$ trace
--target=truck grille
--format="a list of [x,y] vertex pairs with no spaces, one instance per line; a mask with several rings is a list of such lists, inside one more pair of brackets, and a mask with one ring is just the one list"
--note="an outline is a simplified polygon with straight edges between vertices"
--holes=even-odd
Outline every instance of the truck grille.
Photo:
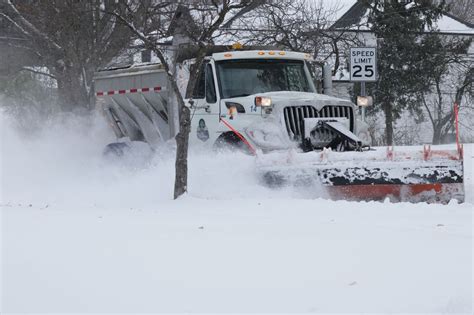
[[296,139],[300,139],[303,132],[303,122],[302,122],[304,118],[328,118],[332,117],[337,118],[344,117],[349,119],[350,123],[350,130],[353,131],[353,124],[354,126],[353,118],[354,116],[352,107],[348,106],[324,106],[319,112],[312,106],[307,105],[305,106],[292,106],[284,108],[284,117],[287,130],[291,138],[292,135]]

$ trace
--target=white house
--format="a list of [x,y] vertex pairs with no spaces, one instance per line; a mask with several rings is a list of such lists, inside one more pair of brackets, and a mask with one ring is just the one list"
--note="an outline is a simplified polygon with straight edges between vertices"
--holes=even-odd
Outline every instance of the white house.
[[[371,30],[371,26],[368,22],[369,10],[361,1],[343,1],[347,8],[334,23],[330,28],[330,31],[338,33],[354,34],[359,41],[358,47],[377,47],[377,39],[375,35]],[[436,120],[438,115],[448,115],[452,109],[454,101],[454,96],[456,89],[453,82],[447,79],[443,86],[444,99],[443,104],[444,107],[442,111],[437,110],[430,113],[428,108],[424,108],[427,122],[423,123],[415,122],[412,116],[408,112],[398,123],[398,130],[402,132],[402,128],[411,129],[414,134],[413,142],[431,142],[433,134],[433,127],[429,120]],[[431,30],[426,29],[427,32],[433,32],[447,38],[462,37],[474,38],[474,25],[460,19],[449,13],[445,12],[434,24]],[[343,60],[337,68],[333,77],[334,86],[333,89],[335,95],[344,98],[351,98],[351,92],[355,83],[351,82],[349,77],[347,57],[349,53],[349,46],[341,46],[339,58]],[[465,98],[463,100],[464,108],[461,108],[461,133],[466,141],[473,141],[474,137],[474,131],[469,127],[474,121],[474,115],[473,111],[465,106],[469,99]],[[472,68],[474,64],[474,44],[472,44],[465,56],[466,63]],[[437,99],[437,95],[433,95],[427,97],[428,107],[433,108]],[[378,128],[383,131],[384,128],[383,123],[379,123]],[[410,5],[413,1],[405,0],[405,5]]]
[[[362,45],[369,47],[376,47],[377,43],[375,35],[371,30],[371,27],[368,22],[369,9],[359,0],[340,0],[342,9],[338,18],[330,28],[330,30],[335,32],[354,33],[356,34]],[[474,37],[474,25],[467,22],[463,21],[449,13],[445,12],[440,19],[435,22],[433,26],[435,33],[447,36],[469,36]],[[349,82],[349,74],[345,67],[341,67],[333,78],[340,83]],[[342,57],[345,57],[349,51],[341,51]],[[403,0],[408,4],[413,1],[408,0]],[[325,1],[329,3],[334,1]],[[342,12],[343,9],[348,11]]]

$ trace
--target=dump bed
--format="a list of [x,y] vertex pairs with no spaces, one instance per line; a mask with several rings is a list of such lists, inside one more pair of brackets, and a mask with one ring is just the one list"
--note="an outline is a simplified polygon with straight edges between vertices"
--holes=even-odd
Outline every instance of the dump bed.
[[174,115],[171,107],[169,83],[164,69],[159,63],[151,65],[135,66],[124,68],[99,71],[95,73],[94,81],[96,101],[96,105],[102,110],[112,126],[118,138],[128,137],[133,141],[145,141],[151,145],[155,145],[172,137],[174,125],[170,118]]

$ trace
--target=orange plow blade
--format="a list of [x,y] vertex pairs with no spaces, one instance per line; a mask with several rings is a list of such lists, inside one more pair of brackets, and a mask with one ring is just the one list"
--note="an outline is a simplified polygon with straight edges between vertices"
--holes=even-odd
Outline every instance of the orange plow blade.
[[285,159],[283,154],[260,158],[259,165],[259,172],[265,185],[272,187],[292,186],[305,188],[314,186],[318,187],[315,192],[323,191],[324,195],[332,199],[357,200],[383,200],[387,198],[393,201],[426,202],[446,203],[453,199],[463,203],[464,197],[462,146],[455,150],[444,149],[432,151],[430,146],[425,146],[422,150],[407,147],[395,151],[392,147],[363,152],[334,152],[327,150],[320,152],[300,153],[290,152]]
[[464,188],[462,183],[451,183],[447,184],[434,183],[430,184],[407,184],[399,185],[395,184],[369,185],[326,186],[328,195],[333,199],[338,200],[342,199],[349,200],[383,200],[388,197],[391,201],[429,202],[444,203],[451,201],[449,200],[455,199],[461,202],[464,200]]

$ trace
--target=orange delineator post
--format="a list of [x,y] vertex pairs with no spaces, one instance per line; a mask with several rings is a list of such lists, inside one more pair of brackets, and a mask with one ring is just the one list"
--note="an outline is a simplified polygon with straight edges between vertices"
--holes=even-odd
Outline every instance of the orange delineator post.
[[459,107],[457,103],[454,103],[454,111],[455,119],[456,137],[456,142],[458,151],[461,152],[461,148],[459,140],[459,119],[458,115],[459,111]]

